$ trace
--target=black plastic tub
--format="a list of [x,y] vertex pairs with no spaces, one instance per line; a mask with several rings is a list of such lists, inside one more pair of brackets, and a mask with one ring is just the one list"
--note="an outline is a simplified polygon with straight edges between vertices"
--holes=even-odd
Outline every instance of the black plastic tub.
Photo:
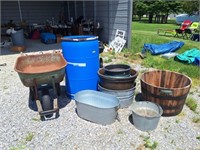
[[111,76],[105,75],[105,71],[103,68],[98,71],[99,80],[99,84],[100,83],[102,87],[112,90],[127,90],[134,87],[136,78],[137,78],[138,72],[136,70],[132,69],[130,71],[130,75],[128,76],[121,77]]
[[125,76],[129,76],[130,74],[131,67],[129,65],[123,64],[110,64],[112,65],[108,65],[104,67],[105,72],[104,73],[105,75],[114,76],[122,77]]

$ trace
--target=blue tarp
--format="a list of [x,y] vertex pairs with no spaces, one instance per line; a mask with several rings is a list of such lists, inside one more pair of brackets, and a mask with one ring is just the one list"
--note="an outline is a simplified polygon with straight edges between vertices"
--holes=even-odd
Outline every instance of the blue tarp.
[[149,52],[153,55],[163,54],[166,53],[173,52],[181,48],[184,44],[184,42],[180,41],[181,42],[175,41],[170,41],[172,42],[161,44],[144,44],[144,46],[142,50],[142,53],[145,53],[147,51],[151,51]]
[[49,39],[56,40],[56,35],[51,33],[41,33],[41,39],[45,41],[43,42],[48,42]]
[[199,66],[200,68],[200,55],[199,57],[195,57],[194,64]]
[[200,50],[195,48],[193,48],[193,49],[185,51],[184,53],[180,54],[175,57],[175,60],[180,60],[178,61],[184,62],[190,64],[195,63],[193,64],[199,65],[200,54]]

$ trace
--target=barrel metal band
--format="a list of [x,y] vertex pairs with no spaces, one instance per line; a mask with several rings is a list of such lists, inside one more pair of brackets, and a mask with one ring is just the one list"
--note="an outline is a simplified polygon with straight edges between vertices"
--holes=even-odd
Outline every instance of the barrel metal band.
[[68,41],[75,42],[84,41],[97,40],[98,38],[98,36],[95,36],[93,37],[79,38],[73,37],[75,38],[70,38],[64,37],[60,39],[64,41]]
[[177,109],[175,110],[180,109],[184,106],[183,105],[169,106],[162,106],[164,105],[161,106],[163,110],[164,109],[170,110]]
[[157,98],[163,100],[176,100],[185,99],[186,98],[188,94],[187,93],[183,95],[174,97],[175,96],[171,96],[167,95],[169,96],[164,95],[166,96],[160,95],[158,95],[151,93],[144,88],[142,86],[142,92],[144,92],[144,93],[149,95],[155,98]]

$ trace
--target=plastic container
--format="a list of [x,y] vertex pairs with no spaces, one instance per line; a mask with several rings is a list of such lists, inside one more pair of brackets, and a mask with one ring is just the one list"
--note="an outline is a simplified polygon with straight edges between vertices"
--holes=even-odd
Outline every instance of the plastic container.
[[106,75],[113,76],[122,77],[126,76],[130,76],[130,72],[131,68],[129,65],[123,64],[111,64],[104,67],[105,72],[103,73]]
[[138,72],[136,70],[132,69],[130,71],[130,75],[128,76],[121,77],[115,76],[111,76],[105,75],[105,71],[103,67],[101,70],[100,68],[98,72],[99,78],[99,83],[100,83],[102,87],[112,90],[127,90],[134,87],[136,78],[137,78]]
[[51,44],[56,43],[56,35],[51,33],[41,33],[41,41],[46,44]]
[[17,52],[23,52],[27,49],[26,48],[25,46],[12,46],[11,49],[12,51]]
[[116,97],[116,96],[109,94],[96,91],[92,90],[84,90],[75,94],[74,98],[76,103],[77,111],[78,116],[86,120],[99,124],[105,125],[113,123],[117,118],[117,112],[119,105],[119,101]]
[[12,33],[11,36],[12,42],[14,47],[15,46],[24,46],[25,44],[24,36],[23,29],[19,29],[21,30],[16,31],[16,33]]
[[61,42],[64,58],[67,60],[68,64],[66,68],[66,79],[65,77],[66,83],[66,89],[67,95],[71,98],[73,98],[74,94],[82,90],[97,90],[98,80],[98,75],[97,73],[99,69],[99,46],[98,37],[96,36],[85,35],[83,36],[66,36],[62,38],[62,44]]
[[137,102],[133,103],[132,108],[132,118],[134,126],[138,129],[142,131],[145,131],[152,130],[156,129],[161,116],[163,112],[162,108],[159,105],[152,102],[147,101],[143,101],[141,102]]

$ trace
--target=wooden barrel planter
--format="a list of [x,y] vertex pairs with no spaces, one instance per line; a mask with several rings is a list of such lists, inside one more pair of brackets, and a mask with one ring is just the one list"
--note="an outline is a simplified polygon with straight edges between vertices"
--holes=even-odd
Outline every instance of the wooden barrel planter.
[[142,96],[144,100],[150,101],[158,104],[162,107],[163,111],[162,117],[163,116],[174,116],[178,114],[182,111],[184,105],[192,83],[191,79],[188,76],[178,73],[165,70],[156,70],[154,71],[150,71],[146,72],[141,75],[141,86]]

